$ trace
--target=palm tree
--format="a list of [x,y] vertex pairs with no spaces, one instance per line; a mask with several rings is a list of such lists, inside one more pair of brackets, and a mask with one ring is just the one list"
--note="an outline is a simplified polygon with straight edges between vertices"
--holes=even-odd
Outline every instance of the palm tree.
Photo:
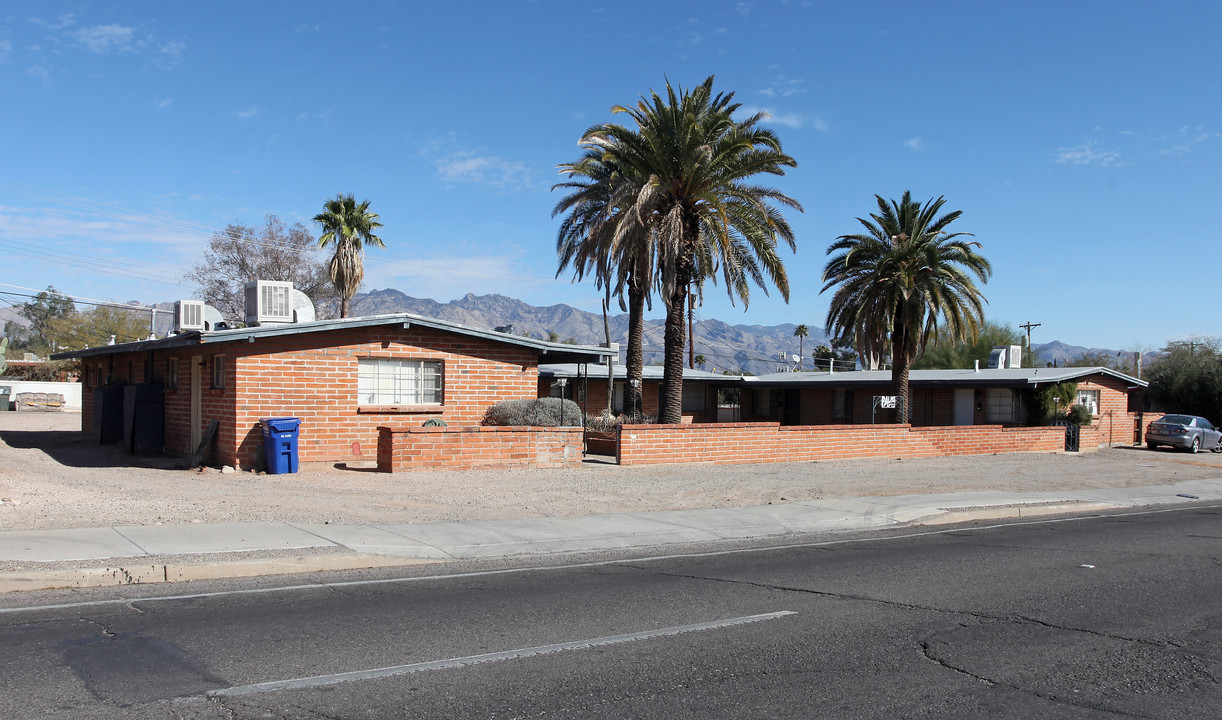
[[799,338],[800,345],[799,358],[804,358],[804,338],[809,336],[809,332],[808,327],[804,324],[799,324],[795,329],[793,335]]
[[587,147],[583,157],[576,162],[559,165],[560,171],[571,179],[552,187],[571,191],[554,208],[553,217],[566,213],[557,236],[558,276],[572,264],[576,281],[582,280],[587,273],[593,273],[596,285],[606,290],[607,300],[613,294],[618,295],[622,309],[626,295],[629,320],[626,372],[628,382],[627,410],[634,420],[640,417],[642,400],[644,313],[650,302],[650,290],[653,284],[653,234],[648,227],[623,211],[640,189],[639,185],[619,172],[613,158],[595,149]]
[[373,232],[384,226],[379,221],[379,214],[368,211],[370,200],[365,200],[358,204],[352,195],[339,194],[324,204],[325,211],[312,219],[321,225],[323,232],[319,239],[320,248],[334,243],[335,251],[328,265],[330,277],[341,299],[340,318],[348,317],[349,303],[363,280],[363,247],[367,245],[385,248],[384,242]]
[[793,231],[773,202],[801,210],[800,204],[777,190],[751,184],[749,179],[761,173],[780,175],[797,163],[782,151],[776,135],[758,124],[767,117],[763,112],[735,122],[732,115],[742,107],[733,101],[733,93],[713,93],[713,76],[694,89],[673,88],[667,81],[665,97],[655,92],[632,107],[615,106],[612,112],[628,114],[636,124],[635,130],[611,122],[589,129],[581,144],[602,151],[603,157],[640,188],[621,214],[651,230],[662,296],[666,307],[664,385],[659,422],[681,423],[685,311],[690,287],[721,274],[731,299],[741,298],[746,306],[751,281],[765,289],[770,281],[788,301],[788,281],[776,248],[778,238],[795,250]]
[[937,216],[945,201],[942,196],[920,206],[906,190],[899,203],[876,196],[879,211],[870,215],[871,220],[857,218],[867,233],[840,236],[828,249],[829,259],[823,273],[823,292],[836,287],[827,315],[827,331],[832,337],[852,337],[861,359],[891,356],[893,391],[900,399],[895,420],[907,423],[909,394],[908,379],[910,365],[943,324],[945,337],[957,341],[974,336],[983,320],[984,298],[971,276],[986,284],[991,272],[990,262],[973,250],[981,244],[960,239],[969,233],[948,233],[945,228],[962,214],[960,210]]

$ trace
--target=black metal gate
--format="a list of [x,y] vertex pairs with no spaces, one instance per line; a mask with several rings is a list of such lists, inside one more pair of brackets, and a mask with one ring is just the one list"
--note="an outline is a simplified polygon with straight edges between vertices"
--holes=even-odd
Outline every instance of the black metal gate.
[[1080,426],[1071,424],[1065,426],[1065,451],[1070,452],[1079,452],[1080,448]]

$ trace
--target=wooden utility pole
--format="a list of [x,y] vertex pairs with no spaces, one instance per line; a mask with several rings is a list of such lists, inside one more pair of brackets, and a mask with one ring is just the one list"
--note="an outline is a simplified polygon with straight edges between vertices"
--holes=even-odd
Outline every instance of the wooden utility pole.
[[1027,338],[1027,346],[1026,348],[1028,353],[1032,353],[1031,342],[1031,332],[1032,328],[1041,326],[1043,323],[1031,323],[1029,320],[1027,323],[1018,325],[1020,328],[1024,328],[1026,330]]
[[694,369],[694,331],[693,327],[694,309],[695,295],[689,291],[688,308],[689,312],[688,322],[689,336],[688,340],[689,354],[689,369]]

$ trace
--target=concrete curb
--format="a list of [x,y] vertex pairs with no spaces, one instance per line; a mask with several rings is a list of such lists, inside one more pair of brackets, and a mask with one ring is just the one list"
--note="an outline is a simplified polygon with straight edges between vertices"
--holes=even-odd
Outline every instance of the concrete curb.
[[389,557],[355,554],[329,554],[249,560],[143,565],[114,565],[90,568],[86,567],[60,570],[6,573],[0,576],[0,593],[72,588],[83,588],[182,582],[196,580],[252,577],[382,568],[386,567],[431,564],[439,561],[426,559]]

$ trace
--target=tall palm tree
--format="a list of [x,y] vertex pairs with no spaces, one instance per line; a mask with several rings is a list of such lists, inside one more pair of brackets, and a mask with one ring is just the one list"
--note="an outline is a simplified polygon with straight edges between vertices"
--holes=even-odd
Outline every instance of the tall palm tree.
[[804,358],[804,338],[809,336],[809,332],[808,327],[804,324],[799,324],[795,329],[793,335],[799,338],[800,345],[799,358]]
[[363,261],[363,247],[367,245],[385,248],[384,242],[373,232],[384,226],[379,221],[379,215],[369,211],[369,199],[357,204],[352,194],[345,195],[341,193],[324,204],[325,211],[312,219],[321,225],[323,232],[319,239],[319,247],[336,246],[328,267],[330,277],[341,299],[340,318],[347,317],[350,302],[364,278]]
[[801,211],[801,204],[777,190],[752,184],[750,179],[761,173],[780,175],[797,163],[782,151],[778,137],[758,124],[767,117],[763,112],[737,122],[732,115],[742,107],[733,101],[733,93],[714,93],[712,75],[694,89],[676,89],[667,81],[665,96],[652,91],[649,98],[642,97],[634,107],[614,106],[613,112],[627,114],[635,123],[636,129],[610,123],[592,127],[582,139],[582,144],[599,150],[640,188],[622,214],[652,229],[662,299],[666,305],[664,383],[659,422],[681,423],[685,313],[690,287],[721,275],[731,299],[741,298],[746,306],[751,281],[766,290],[770,281],[788,301],[788,279],[776,249],[778,238],[795,250],[793,231],[773,202]]
[[992,269],[988,261],[974,250],[981,244],[961,239],[970,233],[947,232],[947,226],[962,215],[960,210],[937,216],[945,201],[943,196],[919,205],[906,190],[899,204],[876,195],[879,212],[870,214],[870,220],[858,218],[866,233],[840,236],[828,249],[829,258],[823,273],[823,292],[835,287],[827,318],[827,332],[834,337],[853,337],[860,358],[892,357],[892,390],[900,399],[896,417],[898,423],[908,422],[909,370],[912,362],[944,325],[944,336],[956,341],[973,337],[983,320],[983,297],[972,277],[986,284]]
[[639,191],[639,185],[619,171],[612,157],[589,147],[577,162],[561,164],[558,169],[570,179],[552,187],[571,191],[554,208],[553,217],[566,213],[557,236],[558,276],[572,265],[576,282],[592,272],[597,287],[604,288],[609,299],[612,293],[619,297],[622,309],[626,295],[629,326],[626,354],[627,398],[626,409],[634,421],[640,417],[642,402],[644,312],[650,301],[654,261],[653,233],[648,226],[624,210]]

